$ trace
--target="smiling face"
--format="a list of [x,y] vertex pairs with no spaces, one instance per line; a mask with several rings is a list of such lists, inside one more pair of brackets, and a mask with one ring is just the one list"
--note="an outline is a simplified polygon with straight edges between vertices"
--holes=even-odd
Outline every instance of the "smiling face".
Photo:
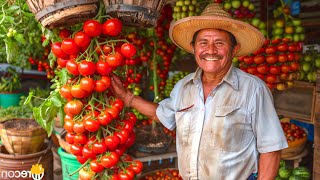
[[193,43],[193,48],[196,61],[199,67],[203,70],[204,74],[216,76],[218,75],[220,76],[226,74],[232,63],[232,59],[235,54],[240,47],[237,43],[233,48],[231,39],[229,33],[223,30],[215,29],[204,29],[199,31]]

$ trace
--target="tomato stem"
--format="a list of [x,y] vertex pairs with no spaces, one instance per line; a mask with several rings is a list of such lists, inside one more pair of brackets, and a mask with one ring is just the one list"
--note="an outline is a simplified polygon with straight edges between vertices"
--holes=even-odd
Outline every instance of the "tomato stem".
[[71,176],[77,173],[78,172],[88,164],[91,160],[89,158],[87,161],[76,170],[68,175]]

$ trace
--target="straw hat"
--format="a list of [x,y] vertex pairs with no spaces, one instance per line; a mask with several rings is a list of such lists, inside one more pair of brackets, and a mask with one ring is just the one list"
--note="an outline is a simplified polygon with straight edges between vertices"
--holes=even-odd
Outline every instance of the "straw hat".
[[238,51],[235,56],[242,56],[247,55],[258,50],[262,46],[264,41],[264,37],[262,33],[254,27],[246,23],[232,18],[229,13],[225,12],[219,4],[215,3],[210,3],[204,10],[200,16],[195,16],[187,17],[171,23],[169,31],[169,35],[172,41],[178,46],[188,52],[193,54],[191,42],[193,37],[194,33],[202,29],[212,28],[221,29],[229,32],[233,34],[240,45],[240,49]]

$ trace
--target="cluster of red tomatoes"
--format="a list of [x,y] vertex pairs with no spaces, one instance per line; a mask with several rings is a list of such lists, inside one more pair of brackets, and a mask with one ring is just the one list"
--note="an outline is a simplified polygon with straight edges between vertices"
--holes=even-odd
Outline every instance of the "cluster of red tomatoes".
[[[81,30],[73,33],[67,30],[60,31],[61,42],[53,42],[51,48],[52,52],[57,58],[58,70],[56,73],[61,83],[60,93],[66,100],[64,107],[65,116],[64,119],[64,128],[67,132],[65,139],[70,145],[70,151],[83,166],[79,173],[80,180],[95,179],[134,179],[135,175],[141,173],[142,169],[142,162],[132,159],[129,155],[125,153],[127,149],[133,145],[136,138],[134,127],[136,123],[136,116],[131,112],[125,110],[123,100],[113,97],[109,88],[111,83],[110,72],[117,72],[121,73],[121,67],[125,65],[128,59],[132,58],[136,53],[136,47],[124,39],[120,39],[122,28],[122,22],[116,18],[111,18],[102,23],[93,19],[85,21]],[[67,73],[67,81],[64,76],[60,76],[63,72]]]
[[[152,47],[156,48],[156,56],[158,56],[157,66],[156,73],[160,78],[158,82],[159,94],[163,95],[164,92],[163,92],[166,85],[166,81],[168,77],[169,67],[170,67],[176,46],[169,39],[169,35],[168,35],[170,24],[173,18],[172,15],[173,11],[171,6],[166,4],[161,12],[161,16],[157,22],[157,26],[155,28],[155,33],[157,38],[157,42],[150,41],[149,45]],[[154,90],[154,84],[150,86],[150,90]],[[153,66],[151,63],[150,67],[153,68]]]
[[284,90],[288,87],[293,86],[293,80],[297,79],[299,67],[299,61],[301,57],[302,49],[301,43],[291,42],[291,39],[285,38],[281,38],[283,39],[266,40],[263,46],[257,51],[250,55],[246,56],[239,57],[240,64],[239,65],[241,69],[251,74],[255,75],[264,80],[270,89],[276,88],[278,90]]
[[287,141],[290,142],[295,141],[297,139],[306,138],[307,135],[303,128],[302,128],[299,126],[292,123],[286,122],[281,122],[281,125],[286,137]]
[[[52,79],[54,76],[54,72],[52,68],[50,66],[47,61],[50,50],[49,46],[45,46],[47,47],[44,47],[44,51],[41,58],[37,59],[30,56],[28,59],[29,62],[32,66],[36,66],[37,70],[41,72],[41,71],[45,71],[48,79]],[[46,37],[42,36],[42,42],[46,39],[44,38]]]

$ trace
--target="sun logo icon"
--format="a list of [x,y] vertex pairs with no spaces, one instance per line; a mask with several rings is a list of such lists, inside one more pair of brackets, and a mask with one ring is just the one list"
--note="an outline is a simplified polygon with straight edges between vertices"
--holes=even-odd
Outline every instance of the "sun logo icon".
[[38,164],[34,165],[32,165],[31,172],[32,178],[35,180],[41,180],[43,178],[44,174],[44,169],[40,163],[40,165]]

